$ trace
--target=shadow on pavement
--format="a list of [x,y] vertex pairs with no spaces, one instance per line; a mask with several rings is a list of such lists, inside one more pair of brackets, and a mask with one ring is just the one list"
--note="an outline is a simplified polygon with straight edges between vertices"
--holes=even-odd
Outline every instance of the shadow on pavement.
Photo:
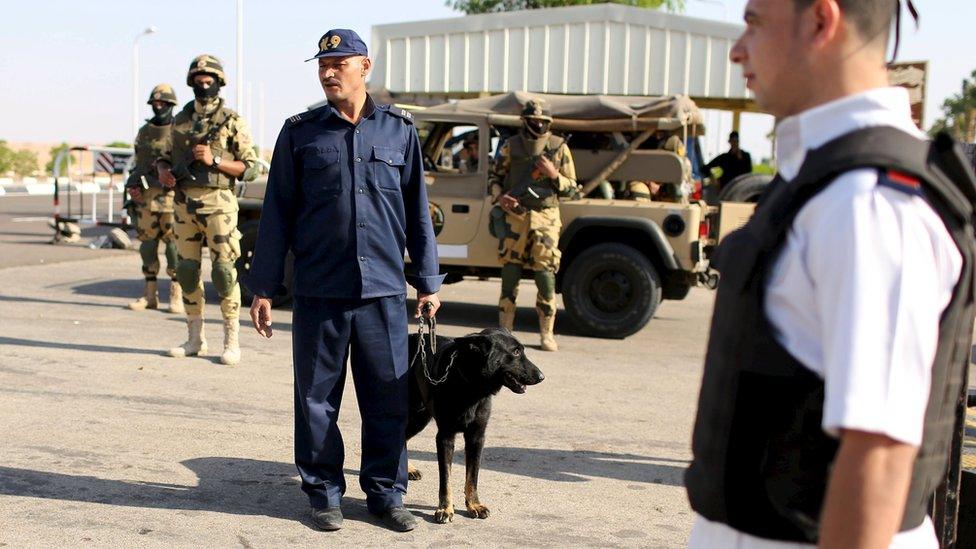
[[[180,463],[196,474],[198,485],[187,485],[106,479],[85,475],[73,475],[0,466],[0,494],[7,495],[147,508],[207,511],[243,515],[265,516],[297,521],[311,528],[308,500],[300,489],[295,464],[231,457],[206,457],[186,460]],[[344,519],[380,525],[380,520],[369,513],[363,498],[346,495],[342,500]],[[435,507],[407,503],[407,507],[414,511],[428,511],[431,515]],[[346,474],[359,474],[346,469]]]
[[80,301],[60,300],[43,298],[29,297],[24,297],[5,295],[0,295],[0,302],[42,303],[46,304],[65,305],[72,305],[94,307],[100,307],[117,309],[121,309],[122,305],[101,303],[92,303],[79,300]]
[[[437,315],[437,322],[444,324],[464,327],[473,332],[490,327],[498,327],[498,307],[495,305],[466,303],[454,301],[444,301]],[[519,306],[517,310],[514,325],[515,330],[533,333],[538,333],[539,327],[538,315],[533,307]],[[564,314],[557,315],[555,333],[561,335],[585,335],[578,331]],[[414,331],[416,322],[413,317],[417,302],[413,299],[407,299],[408,317]]]
[[165,354],[158,349],[143,349],[128,347],[105,345],[83,344],[57,342],[0,336],[0,345],[6,345],[76,350],[94,352],[133,354],[160,356]]
[[[558,482],[586,482],[588,477],[599,477],[634,482],[642,482],[672,486],[683,486],[683,475],[688,464],[687,460],[679,460],[636,455],[593,451],[503,447],[485,448],[481,465],[482,469]],[[435,453],[420,451],[409,451],[411,459],[433,462],[434,467],[426,472],[425,478],[437,478],[436,464],[437,458]],[[463,452],[455,452],[455,464],[463,467]]]
[[[145,281],[140,277],[139,271],[133,273],[133,278],[124,279],[102,280],[89,283],[76,285],[71,288],[74,294],[125,298],[134,299],[142,295]],[[160,299],[168,299],[170,281],[164,271],[158,276]],[[208,303],[218,303],[220,298],[211,283],[205,281],[204,288],[205,298]],[[165,269],[164,262],[161,269]]]

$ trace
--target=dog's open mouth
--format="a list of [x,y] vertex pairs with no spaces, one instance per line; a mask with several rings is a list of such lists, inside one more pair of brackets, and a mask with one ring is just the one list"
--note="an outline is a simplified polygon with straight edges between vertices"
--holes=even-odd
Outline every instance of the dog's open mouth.
[[526,385],[518,380],[512,373],[506,372],[503,379],[504,385],[508,388],[513,392],[517,394],[521,394],[525,393],[526,389]]

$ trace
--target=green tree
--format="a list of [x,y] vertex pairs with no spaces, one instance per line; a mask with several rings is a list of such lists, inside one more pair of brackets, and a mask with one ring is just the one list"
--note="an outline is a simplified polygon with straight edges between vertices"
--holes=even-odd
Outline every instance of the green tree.
[[944,101],[942,109],[943,116],[935,122],[929,132],[933,135],[941,131],[947,131],[958,139],[970,143],[976,141],[976,70],[974,70],[969,77],[963,79],[960,93],[954,95]]
[[606,3],[614,3],[656,9],[663,6],[670,11],[679,12],[684,10],[685,0],[447,0],[446,4],[452,8],[468,15],[521,10]]
[[105,145],[105,147],[122,148],[132,148],[133,144],[122,141],[114,141]]
[[38,168],[38,159],[36,153],[25,149],[17,151],[11,149],[6,140],[0,140],[0,176],[5,176],[11,172],[18,176],[32,175]]
[[0,140],[0,177],[3,177],[13,170],[15,152],[8,145],[6,140]]
[[13,153],[12,164],[12,169],[16,175],[23,177],[33,175],[38,169],[38,157],[36,152],[24,149]]
[[[52,175],[54,174],[54,163],[56,158],[61,151],[69,149],[69,145],[63,141],[61,144],[51,148],[50,151],[50,158],[45,167],[45,171]],[[68,162],[67,154],[62,160],[60,167],[60,173],[63,175],[67,175]]]

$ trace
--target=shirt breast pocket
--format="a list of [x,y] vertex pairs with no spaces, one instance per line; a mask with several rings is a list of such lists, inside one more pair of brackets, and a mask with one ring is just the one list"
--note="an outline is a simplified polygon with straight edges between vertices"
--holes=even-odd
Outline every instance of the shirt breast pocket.
[[400,178],[405,161],[405,154],[403,150],[393,147],[373,146],[373,153],[370,164],[373,172],[373,179],[375,183],[380,189],[393,190],[400,190]]
[[337,195],[341,189],[341,183],[339,167],[339,159],[340,155],[337,148],[311,150],[303,157],[302,187],[308,199],[314,200]]

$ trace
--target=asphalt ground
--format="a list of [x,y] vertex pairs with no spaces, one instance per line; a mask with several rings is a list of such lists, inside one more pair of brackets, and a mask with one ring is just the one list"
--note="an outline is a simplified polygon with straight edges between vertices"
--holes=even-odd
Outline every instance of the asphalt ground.
[[[537,351],[531,284],[524,284],[515,333],[529,346],[528,355],[546,373],[546,381],[520,396],[503,389],[495,399],[482,466],[480,493],[492,513],[488,520],[469,519],[458,497],[454,522],[443,526],[432,521],[437,502],[437,473],[432,426],[410,443],[410,458],[426,475],[410,484],[405,505],[421,518],[419,529],[405,535],[389,532],[367,513],[358,482],[360,422],[351,375],[347,381],[340,423],[346,445],[345,528],[332,534],[313,530],[292,459],[292,391],[290,310],[275,310],[275,338],[261,341],[246,320],[242,328],[243,363],[234,367],[221,366],[215,357],[170,359],[164,349],[184,341],[184,320],[165,311],[131,312],[123,306],[141,292],[137,253],[50,244],[46,220],[31,220],[51,213],[49,199],[13,197],[0,197],[0,309],[4,320],[0,352],[0,547],[275,547],[402,546],[415,547],[683,547],[692,521],[682,486],[713,294],[696,288],[683,302],[665,302],[647,328],[622,342],[581,337],[563,318],[556,322],[560,353]],[[439,333],[457,336],[495,324],[498,281],[467,280],[444,288]],[[207,328],[211,350],[220,348],[220,325],[215,293],[208,282]],[[463,485],[463,441],[459,437],[452,484],[457,498]]]
[[[575,336],[567,324],[556,321],[560,353],[538,352],[531,286],[523,287],[524,307],[518,311],[517,335],[530,346],[528,354],[546,374],[546,381],[520,396],[503,389],[495,399],[480,479],[481,500],[493,511],[486,521],[467,517],[460,499],[453,524],[432,523],[437,501],[436,458],[432,426],[410,444],[410,458],[426,475],[410,485],[405,504],[421,518],[419,529],[404,535],[386,531],[367,513],[358,482],[360,421],[350,375],[339,422],[346,442],[346,525],[339,533],[321,533],[310,527],[307,500],[300,491],[292,458],[293,424],[290,310],[275,310],[275,338],[261,341],[247,321],[242,328],[243,363],[233,368],[220,365],[215,358],[169,359],[162,352],[184,339],[183,319],[163,311],[131,312],[123,306],[140,292],[138,255],[130,251],[86,251],[88,260],[0,268],[0,304],[5,325],[0,341],[0,544],[7,546],[163,546],[170,547],[385,546],[450,547],[472,545],[496,547],[678,547],[684,545],[692,522],[682,485],[712,295],[696,289],[684,303],[664,303],[657,318],[642,332],[622,342]],[[498,282],[470,280],[444,288],[439,333],[457,336],[495,323]],[[211,349],[220,349],[219,316],[212,287],[208,285],[207,328]],[[463,441],[460,437],[452,482],[455,494],[463,494]]]
[[[8,194],[0,197],[0,268],[22,265],[32,265],[91,259],[95,257],[110,257],[119,254],[117,250],[104,249],[92,250],[87,247],[95,238],[107,233],[110,229],[87,224],[82,224],[82,239],[78,243],[50,245],[55,232],[48,225],[54,214],[53,196],[20,196]],[[107,213],[108,193],[99,193],[97,212],[101,219]],[[73,198],[71,215],[78,215],[80,205],[76,194]],[[91,195],[86,195],[84,199],[85,213],[90,215]],[[61,214],[69,216],[67,201],[61,203]],[[116,217],[121,201],[116,192],[115,199]]]

